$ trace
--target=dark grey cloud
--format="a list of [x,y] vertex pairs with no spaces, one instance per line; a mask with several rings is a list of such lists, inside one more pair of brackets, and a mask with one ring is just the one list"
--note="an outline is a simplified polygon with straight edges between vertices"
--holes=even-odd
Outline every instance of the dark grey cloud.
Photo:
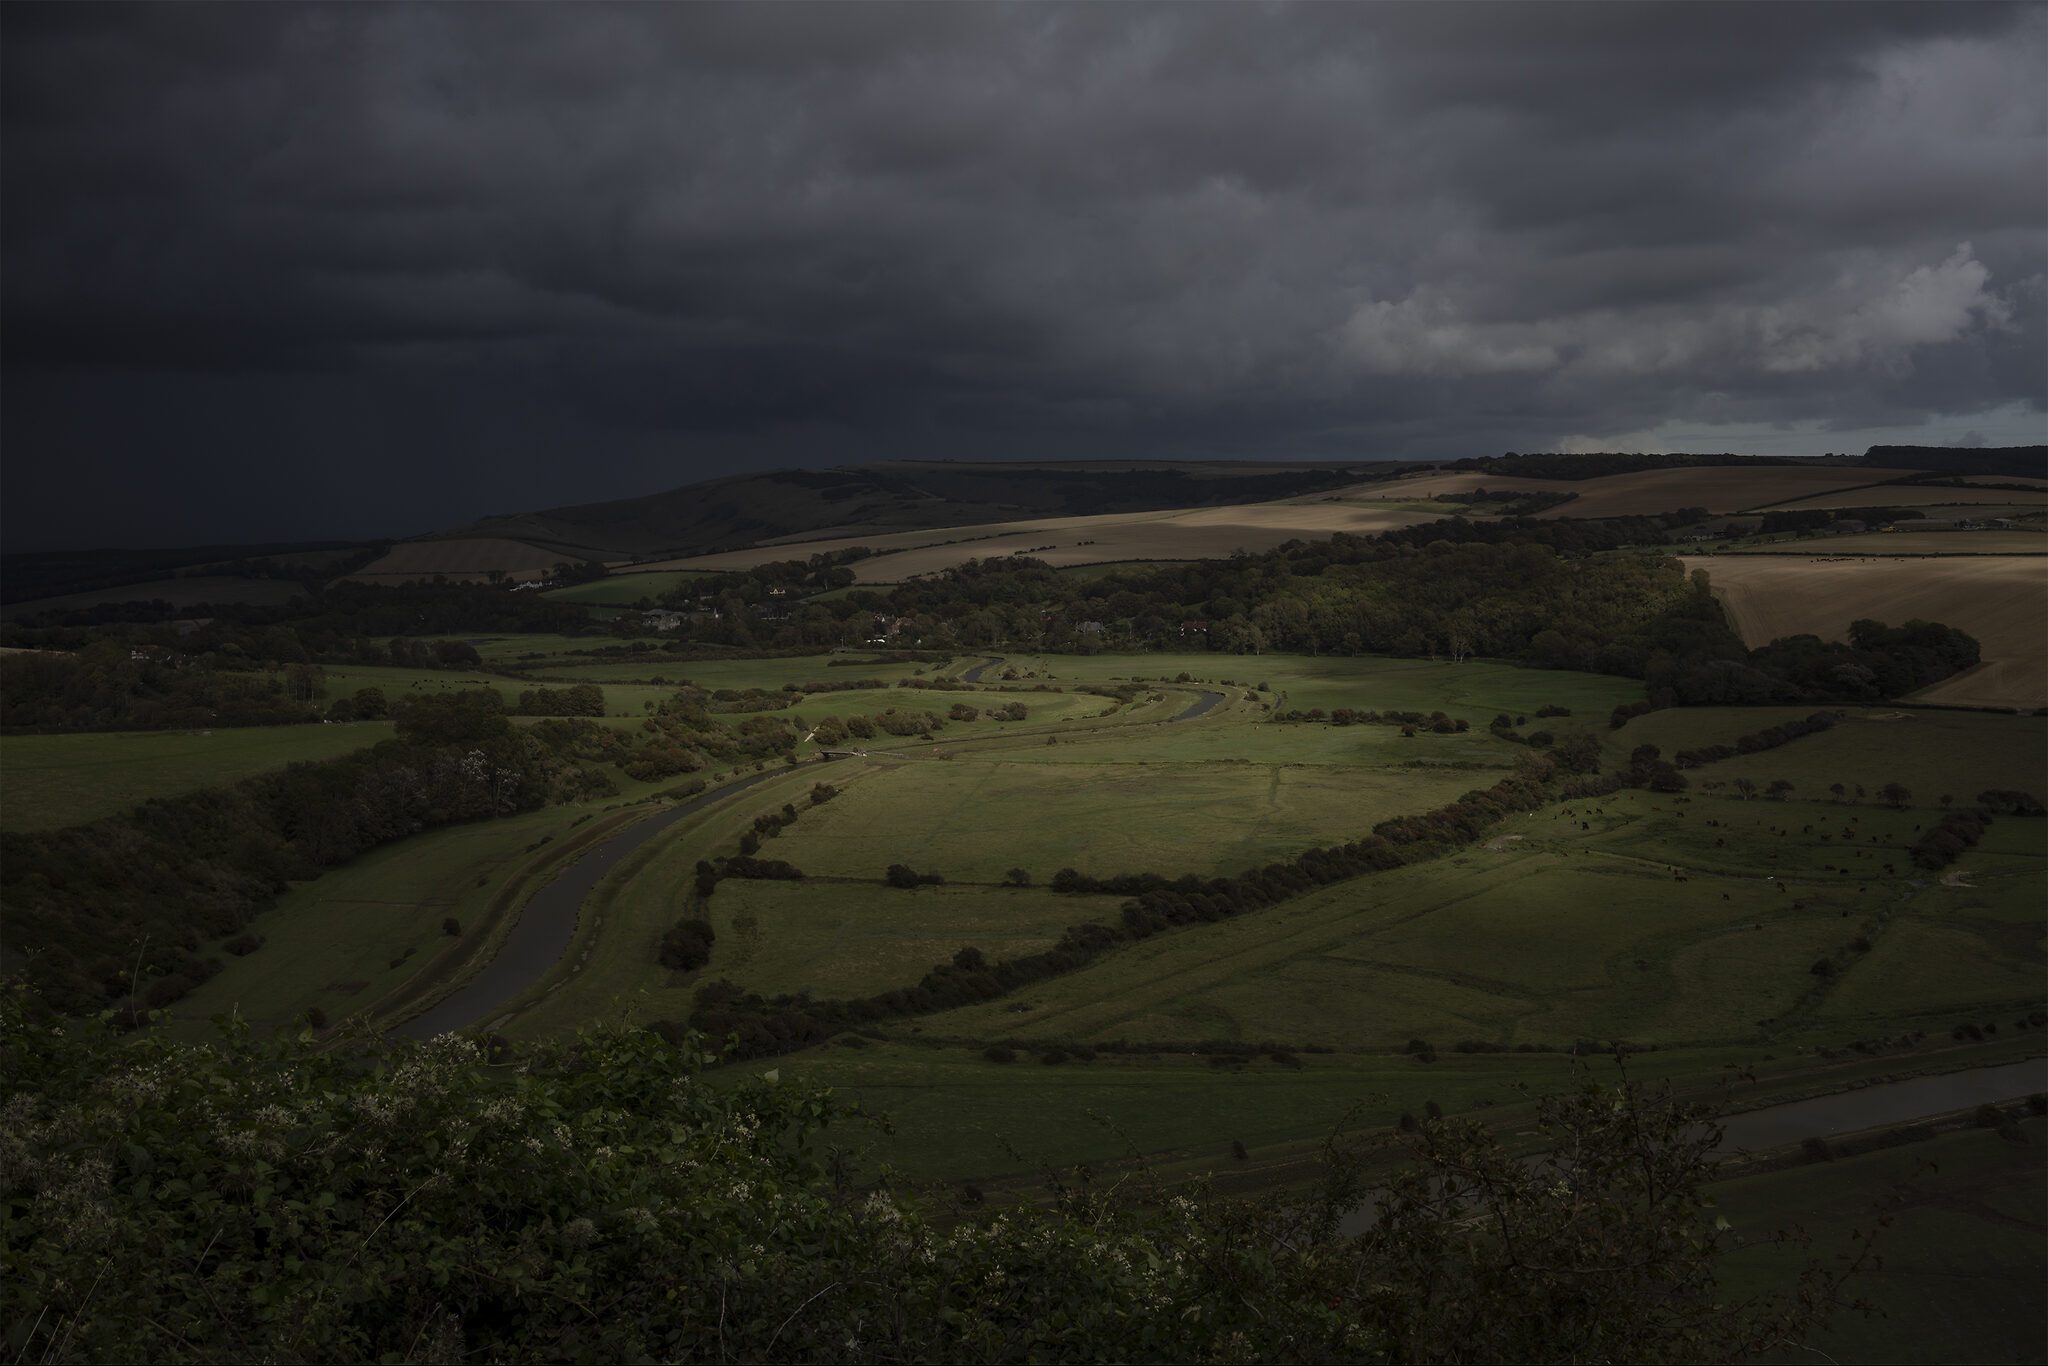
[[855,5],[12,5],[0,7],[0,247],[6,538],[11,545],[415,530],[489,511],[615,496],[745,467],[911,456],[1434,456],[1707,432],[1783,432],[1782,450],[1899,427],[2017,439],[2042,425],[2048,11],[2037,5],[1786,4],[1009,6]]

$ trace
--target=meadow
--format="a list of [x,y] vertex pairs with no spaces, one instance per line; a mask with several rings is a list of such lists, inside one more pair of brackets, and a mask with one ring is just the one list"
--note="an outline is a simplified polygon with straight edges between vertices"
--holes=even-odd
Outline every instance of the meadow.
[[[1658,1072],[1702,1088],[1746,1067],[1790,1079],[1862,1060],[1850,1045],[1881,1039],[1895,1068],[1921,1066],[1960,1024],[2011,1021],[2041,1004],[2043,852],[2039,822],[2004,817],[1944,875],[1913,868],[1908,848],[1951,796],[1966,802],[1987,785],[2037,789],[2048,720],[1887,706],[1856,710],[1835,730],[1692,770],[1684,794],[1627,791],[1509,816],[1476,842],[1425,862],[1329,885],[1244,916],[1160,933],[981,1004],[888,1020],[780,1062],[788,1072],[850,1089],[899,1121],[869,1154],[921,1179],[987,1178],[1019,1168],[1015,1152],[1065,1163],[1164,1153],[1199,1166],[1239,1141],[1288,1170],[1361,1101],[1376,1123],[1432,1099],[1453,1110],[1498,1107],[1569,1076],[1577,1040],[1629,1040]],[[1384,818],[1425,812],[1505,777],[1529,751],[1487,731],[1497,713],[1600,738],[1610,765],[1644,742],[1675,750],[1725,742],[1814,708],[1707,708],[1654,712],[1612,731],[1608,712],[1643,695],[1634,681],[1499,663],[1187,654],[1004,657],[981,685],[801,696],[774,714],[822,715],[1026,702],[1024,722],[950,722],[931,739],[877,736],[857,758],[800,766],[681,820],[615,866],[586,901],[571,952],[510,1011],[514,1040],[560,1034],[595,1021],[684,1020],[713,980],[760,992],[842,1000],[907,987],[966,947],[998,960],[1042,951],[1077,922],[1118,923],[1122,897],[1052,892],[1055,871],[1227,874],[1368,834]],[[661,785],[621,782],[620,798],[417,836],[295,888],[254,927],[269,940],[180,1004],[181,1030],[223,1010],[279,1025],[317,1004],[331,1020],[380,1011],[447,978],[486,943],[441,932],[451,915],[469,936],[519,902],[569,840],[627,820]],[[499,637],[480,645],[496,660],[541,653],[549,678],[599,678],[620,724],[686,677],[703,687],[768,689],[815,679],[954,675],[990,657],[834,666],[844,655],[592,665],[566,662],[587,640]],[[803,870],[802,882],[723,880],[706,902],[694,890],[697,861],[735,854],[757,816],[789,804],[799,816],[759,851]],[[1396,726],[1274,722],[1274,709],[1442,710],[1468,730],[1407,736]],[[331,669],[329,689],[492,686],[513,696],[527,684],[482,672]],[[709,966],[680,972],[656,961],[662,936],[682,917],[705,917],[716,934]],[[893,862],[946,879],[910,891],[884,885]],[[1743,799],[1736,782],[1792,781],[1788,800]],[[1071,689],[1136,679],[1145,683],[1130,703]],[[1223,694],[1213,710],[1179,722],[1201,691]],[[1913,792],[1899,811],[1877,797],[1894,780]],[[59,737],[115,746],[182,737]],[[368,727],[286,728],[321,737]]]
[[55,829],[113,815],[146,801],[224,785],[296,762],[330,759],[367,747],[393,735],[390,722],[224,728],[207,731],[129,732],[10,736],[0,739],[0,830]]
[[[1853,1231],[1877,1232],[1883,1264],[1860,1279],[1855,1292],[1879,1308],[1871,1315],[1843,1315],[1815,1338],[1812,1347],[1840,1361],[2020,1361],[2041,1359],[2043,1315],[2048,1315],[2048,1159],[2048,1125],[2036,1117],[2017,1126],[2012,1139],[1994,1130],[1974,1127],[1919,1143],[1718,1182],[1708,1189],[1735,1239],[1752,1243],[1725,1256],[1719,1273],[1732,1295],[1754,1294],[1787,1281],[1816,1251],[1847,1246]],[[1801,1229],[1812,1241],[1810,1247],[1768,1245],[1761,1240],[1783,1227]]]
[[627,606],[643,603],[655,606],[663,595],[687,585],[717,576],[683,571],[635,572],[620,570],[604,578],[545,591],[544,596],[554,600],[603,606]]

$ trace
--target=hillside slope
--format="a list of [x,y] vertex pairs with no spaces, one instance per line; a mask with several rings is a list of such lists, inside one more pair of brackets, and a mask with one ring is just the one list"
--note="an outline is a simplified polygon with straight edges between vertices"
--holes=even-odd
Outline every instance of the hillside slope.
[[1087,513],[1125,512],[1269,500],[1352,483],[1367,464],[1090,462],[1001,463],[892,462],[857,468],[781,471],[725,477],[641,497],[492,517],[441,534],[443,538],[498,538],[525,542],[584,558],[616,559],[668,554],[701,554],[840,529],[882,532]]

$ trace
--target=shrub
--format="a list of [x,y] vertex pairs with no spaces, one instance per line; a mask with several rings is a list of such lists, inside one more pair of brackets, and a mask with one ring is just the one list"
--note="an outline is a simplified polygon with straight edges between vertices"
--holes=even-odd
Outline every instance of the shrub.
[[983,1050],[983,1057],[989,1062],[999,1064],[1006,1064],[1014,1062],[1017,1056],[1014,1050],[1006,1046],[1000,1045],[990,1045]]
[[679,971],[693,971],[709,963],[715,933],[710,923],[701,919],[687,918],[678,922],[663,937],[658,952],[658,960],[662,966]]
[[442,929],[444,935],[451,937],[459,937],[462,931],[459,920],[455,917],[451,916],[443,918]]

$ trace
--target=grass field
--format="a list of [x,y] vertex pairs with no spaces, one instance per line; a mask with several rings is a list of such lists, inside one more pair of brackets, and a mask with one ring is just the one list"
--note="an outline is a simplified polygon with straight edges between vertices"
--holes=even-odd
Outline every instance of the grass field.
[[[1484,841],[1430,862],[1333,885],[1252,914],[1119,946],[1086,967],[966,1009],[877,1021],[878,1038],[786,1058],[792,1073],[845,1086],[898,1114],[898,1133],[873,1151],[916,1177],[962,1177],[1017,1170],[1003,1143],[1064,1160],[1113,1158],[1130,1146],[1191,1156],[1312,1141],[1355,1106],[1472,1108],[1569,1075],[1559,1053],[1457,1054],[1457,1043],[1553,1049],[1585,1038],[1655,1045],[1651,1066],[1702,1085],[1733,1064],[1806,1069],[1855,1042],[1918,1033],[1945,1046],[1955,1024],[2010,1022],[2040,1004],[2048,953],[2040,907],[2048,870],[2040,823],[2002,817],[1945,879],[1912,867],[1908,851],[1946,792],[1968,802],[1985,786],[2035,787],[2048,721],[1992,714],[1873,707],[1826,733],[1694,771],[1682,796],[1627,792],[1506,818]],[[503,1027],[515,1039],[557,1035],[593,1021],[684,1020],[701,985],[724,977],[750,990],[840,999],[907,987],[964,946],[997,958],[1040,950],[1077,921],[1118,922],[1121,897],[1059,897],[1044,887],[1056,870],[1223,874],[1366,833],[1385,816],[1419,813],[1495,781],[1528,752],[1485,731],[1496,712],[1602,736],[1610,763],[1645,741],[1670,750],[1727,741],[1813,708],[1661,710],[1611,732],[1608,710],[1642,695],[1631,681],[1471,662],[1194,655],[1009,656],[1000,670],[1063,687],[1141,677],[1149,686],[1132,705],[1077,691],[1017,694],[1032,711],[1024,723],[949,723],[935,738],[864,741],[870,756],[795,771],[686,817],[615,866],[586,903],[573,950]],[[272,942],[194,995],[190,1017],[233,1004],[268,1022],[318,1002],[331,1018],[388,994],[442,954],[441,917],[471,920],[582,813],[567,809],[406,841],[298,889],[258,927]],[[841,667],[816,657],[548,666],[566,677],[686,677],[706,687],[779,689],[785,681],[956,673],[983,658]],[[761,851],[805,870],[803,883],[724,881],[704,908],[692,891],[697,860],[733,853],[755,816],[790,802],[801,818]],[[1466,734],[1402,736],[1397,727],[1272,722],[1268,706],[1443,711],[1470,724]],[[1010,694],[890,689],[795,698],[786,711],[818,716],[1004,701]],[[707,914],[718,936],[706,969],[674,973],[655,960],[661,935],[685,914]],[[1290,1047],[1302,1064],[1210,1064],[1201,1046],[1215,1040]],[[894,861],[946,877],[946,886],[901,892],[878,881]],[[557,662],[587,641],[487,641],[496,659],[538,649]],[[1792,801],[1741,800],[1735,778],[1794,781]],[[1033,1051],[1079,1043],[1104,1050],[1094,1063],[1045,1067]],[[624,717],[656,686],[611,682],[607,692]],[[1226,697],[1203,717],[1169,724],[1202,688]],[[1894,779],[1914,790],[1907,810],[1879,806],[1876,791]],[[1001,1040],[1027,1049],[1007,1066],[982,1055]],[[1411,1038],[1436,1046],[1434,1065],[1402,1056]],[[1009,868],[1024,867],[1034,889],[999,886]],[[821,779],[841,791],[815,808],[806,794]],[[407,681],[471,685],[461,671]],[[1119,1040],[1163,1051],[1116,1055]],[[337,686],[375,676],[336,669]]]
[[[1810,1255],[1848,1247],[1851,1231],[1877,1232],[1880,1219],[1890,1219],[1877,1244],[1884,1265],[1861,1278],[1851,1291],[1880,1308],[1874,1316],[1845,1315],[1831,1323],[1811,1344],[1834,1360],[1870,1362],[2036,1362],[2048,1355],[2044,1318],[2048,1312],[2048,1172],[2048,1126],[2035,1118],[2022,1124],[2018,1143],[1983,1129],[1970,1129],[1916,1144],[1717,1183],[1710,1190],[1735,1237],[1756,1243],[1724,1258],[1721,1281],[1732,1295],[1753,1294],[1790,1281]],[[1785,1226],[1800,1229],[1813,1240],[1809,1249],[1761,1245],[1761,1240]]]
[[1143,742],[1085,747],[1090,758],[1078,763],[1005,762],[1000,755],[969,754],[954,763],[904,762],[878,770],[860,788],[859,799],[828,805],[782,837],[776,853],[812,873],[878,878],[889,863],[903,862],[957,881],[998,882],[1009,868],[1022,866],[1042,883],[1063,865],[1102,875],[1131,871],[1234,873],[1322,844],[1356,838],[1380,820],[1422,805],[1441,805],[1472,786],[1470,775],[1296,766],[1154,762],[1143,759]]
[[392,584],[443,577],[455,581],[483,581],[494,571],[512,580],[540,577],[571,556],[519,541],[497,538],[451,538],[403,542],[347,578],[359,582]]
[[545,591],[544,596],[554,600],[597,605],[621,606],[639,603],[644,599],[653,604],[663,595],[689,583],[717,576],[705,574],[671,570],[651,572],[619,572],[602,579]]
[[113,815],[148,800],[219,786],[296,762],[329,759],[364,748],[392,736],[388,721],[344,724],[225,728],[208,731],[140,732],[10,736],[0,740],[0,830],[56,829]]
[[1688,569],[1704,569],[1746,644],[1760,645],[1776,638],[1805,633],[1841,640],[1853,620],[1872,618],[1896,625],[1915,618],[1940,622],[1967,631],[1979,640],[1984,660],[1993,667],[1946,681],[1926,691],[1924,701],[2032,707],[2048,704],[2048,563],[2035,556],[1840,559],[1725,555],[1682,559]]
[[289,890],[272,910],[257,917],[251,928],[267,941],[259,951],[241,958],[221,954],[226,968],[177,1004],[172,1015],[188,1036],[203,1033],[211,1016],[232,1012],[260,1027],[275,1027],[300,1019],[310,1005],[320,1007],[334,1023],[377,1002],[458,943],[444,933],[443,920],[452,916],[471,934],[512,869],[531,856],[538,841],[562,839],[597,809],[595,805],[554,807],[496,821],[455,826],[383,847]]
[[111,588],[11,603],[0,609],[0,615],[10,619],[48,611],[76,610],[114,603],[164,601],[179,609],[209,603],[279,605],[304,592],[302,585],[291,580],[210,575],[195,575],[162,579]]
[[[382,688],[388,703],[407,697],[487,687],[498,692],[508,708],[516,706],[521,693],[546,684],[465,670],[421,670],[368,666],[326,667],[324,695],[328,700],[350,695],[365,687]],[[648,702],[658,703],[674,695],[674,688],[655,685],[604,683],[607,716],[643,716]]]
[[[2048,793],[2048,719],[1904,707],[1845,708],[1847,719],[1830,731],[1801,738],[1779,748],[1727,759],[1693,772],[1693,782],[1747,778],[1761,786],[1780,778],[1793,782],[1796,798],[1826,800],[1832,783],[1843,783],[1853,801],[1855,787],[1864,787],[1864,803],[1876,805],[1880,788],[1895,780],[1910,789],[1910,805],[1936,808],[1943,793],[1967,804],[1988,787]],[[1635,745],[1655,744],[1669,754],[1802,718],[1826,707],[1670,708],[1633,719],[1623,729],[1608,733],[1610,761],[1621,762]]]

